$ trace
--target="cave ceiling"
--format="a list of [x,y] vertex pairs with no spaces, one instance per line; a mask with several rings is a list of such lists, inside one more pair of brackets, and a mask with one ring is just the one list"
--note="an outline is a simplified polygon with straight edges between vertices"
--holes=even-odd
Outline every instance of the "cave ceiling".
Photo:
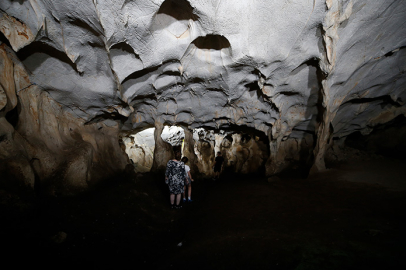
[[322,1],[311,0],[281,1],[258,0],[250,1],[188,0],[71,0],[67,1],[1,0],[0,5],[0,29],[3,34],[3,42],[8,42],[30,74],[30,80],[76,116],[90,122],[108,118],[120,119],[122,131],[140,130],[153,126],[156,121],[170,125],[181,124],[193,128],[202,127],[222,129],[242,127],[254,128],[272,136],[300,137],[303,132],[315,133],[326,112],[335,137],[345,136],[357,130],[367,134],[375,126],[389,121],[400,115],[405,115],[406,23],[406,2],[393,0],[365,1],[330,0]]

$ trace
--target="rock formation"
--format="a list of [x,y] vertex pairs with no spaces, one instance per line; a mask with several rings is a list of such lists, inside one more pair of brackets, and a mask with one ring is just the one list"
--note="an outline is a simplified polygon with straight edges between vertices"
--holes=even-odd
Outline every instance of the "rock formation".
[[[276,175],[295,161],[305,162],[316,172],[325,168],[325,156],[334,141],[354,133],[369,134],[377,127],[406,115],[405,99],[406,39],[406,2],[394,0],[360,1],[348,0],[249,1],[143,0],[70,0],[62,1],[2,0],[0,4],[0,170],[2,183],[10,182],[33,187],[39,183],[54,192],[86,189],[89,185],[123,170],[130,162],[120,145],[120,139],[155,126],[155,148],[152,169],[162,168],[172,155],[170,147],[160,136],[165,125],[185,127],[189,153],[194,146],[200,172],[210,174],[215,148],[225,152],[230,162],[239,156],[234,162],[234,171],[251,172],[265,166],[267,175]],[[212,133],[212,139],[203,138],[191,143],[191,132],[200,128]],[[243,142],[244,136],[249,136],[251,141]],[[237,160],[244,160],[244,164],[236,165]]]

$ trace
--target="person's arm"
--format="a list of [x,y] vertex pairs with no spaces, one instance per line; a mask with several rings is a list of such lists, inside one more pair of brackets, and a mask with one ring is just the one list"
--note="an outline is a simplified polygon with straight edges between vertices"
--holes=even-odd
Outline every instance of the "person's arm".
[[188,175],[192,182],[194,181],[191,175],[190,171],[188,171]]
[[165,173],[165,183],[168,184],[168,165],[167,165]]
[[188,185],[188,179],[187,175],[186,168],[184,170],[184,184],[187,185]]

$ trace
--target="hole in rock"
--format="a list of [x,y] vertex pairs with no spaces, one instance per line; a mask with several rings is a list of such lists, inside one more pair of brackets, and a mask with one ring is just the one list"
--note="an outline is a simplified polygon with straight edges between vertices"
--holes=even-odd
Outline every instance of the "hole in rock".
[[193,8],[188,1],[184,0],[165,0],[156,14],[150,29],[154,31],[165,29],[171,33],[177,38],[179,38],[183,35],[188,36],[188,32],[190,25],[191,21],[196,21],[199,17],[193,13]]
[[197,48],[202,49],[206,49],[210,50],[211,49],[216,50],[220,50],[224,49],[229,48],[231,47],[230,43],[226,37],[219,35],[212,35],[210,34],[203,37],[199,37],[197,38],[192,42]]
[[188,19],[197,20],[198,16],[193,13],[193,8],[188,1],[184,0],[166,0],[161,6],[158,12],[156,13],[159,15],[167,15],[175,19],[180,21],[183,20],[190,20]]
[[[199,74],[204,77],[203,73],[205,73],[211,77],[215,73],[223,72],[221,67],[225,65],[232,65],[232,49],[230,43],[226,37],[219,35],[210,34],[205,36],[200,36],[193,40],[188,47],[181,60],[184,70],[188,69],[189,64],[197,66],[193,68],[194,70],[198,65],[199,71],[191,75],[192,78],[197,77],[196,74]],[[212,69],[215,68],[216,70]]]
[[6,120],[15,128],[17,126],[19,118],[19,114],[18,107],[17,105],[15,108],[6,113]]
[[11,48],[11,44],[10,44],[8,39],[4,36],[4,35],[0,30],[0,41],[1,43],[5,43],[9,48]]

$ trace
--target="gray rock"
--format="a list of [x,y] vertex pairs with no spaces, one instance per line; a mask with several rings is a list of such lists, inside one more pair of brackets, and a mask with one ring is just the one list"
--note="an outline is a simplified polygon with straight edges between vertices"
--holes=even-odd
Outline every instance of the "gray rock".
[[[120,169],[125,167],[123,153],[117,148],[118,132],[134,133],[161,125],[183,126],[193,130],[204,127],[205,131],[196,147],[204,152],[219,150],[220,135],[219,130],[231,131],[236,134],[243,129],[258,132],[269,139],[269,158],[265,164],[268,175],[272,175],[287,167],[290,161],[314,153],[315,158],[312,172],[325,168],[324,159],[331,138],[341,138],[355,132],[369,134],[378,126],[406,113],[406,75],[406,30],[404,26],[405,1],[387,0],[369,1],[365,0],[285,1],[191,1],[161,0],[115,1],[111,0],[24,1],[1,0],[0,5],[0,30],[11,45],[13,53],[5,53],[6,44],[1,44],[0,67],[1,74],[0,105],[0,118],[17,105],[17,93],[36,91],[35,100],[52,100],[48,114],[66,117],[45,132],[43,126],[46,120],[27,132],[34,132],[48,154],[40,151],[31,151],[31,158],[52,160],[51,165],[40,166],[42,175],[52,172],[46,166],[57,168],[65,161],[51,158],[82,139],[90,145],[80,158],[72,158],[65,162],[74,165],[83,162],[88,164],[76,173],[73,167],[68,169],[65,179],[82,178],[74,181],[79,187],[86,186],[93,172],[85,167],[96,163],[103,167],[97,153],[112,152],[110,159],[118,160]],[[152,157],[153,168],[161,168],[170,154],[170,148],[159,139],[154,141],[165,152]],[[109,137],[95,127],[100,121],[113,136]],[[209,171],[212,156],[206,152],[205,163],[203,171]],[[69,134],[70,125],[78,126],[73,140]],[[19,100],[21,107],[27,110],[30,106],[28,100]],[[204,137],[216,135],[209,130],[217,130],[217,138],[202,141]],[[179,144],[180,136],[167,140],[174,144]],[[35,115],[33,122],[49,116]],[[7,59],[16,64],[16,68],[11,70]],[[28,136],[28,145],[38,145]],[[151,166],[151,157],[145,157],[148,164],[144,168]],[[250,165],[242,171],[251,171],[256,166]],[[253,155],[246,152],[244,159],[249,160]],[[318,140],[309,142],[309,134]],[[55,141],[54,145],[49,145],[50,138]]]

